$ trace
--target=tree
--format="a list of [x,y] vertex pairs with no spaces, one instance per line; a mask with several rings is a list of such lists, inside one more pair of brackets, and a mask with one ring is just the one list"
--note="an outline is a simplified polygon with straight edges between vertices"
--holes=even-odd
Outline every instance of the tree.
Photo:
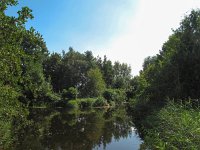
[[56,53],[52,53],[51,55],[47,57],[47,58],[43,63],[45,77],[48,79],[49,77],[53,88],[53,91],[59,93],[57,92],[61,91],[61,89],[63,82],[63,73],[64,71],[62,67],[63,66],[62,61],[62,56],[60,54]]
[[84,55],[76,51],[74,51],[71,47],[68,52],[64,55],[63,56],[62,61],[63,77],[62,82],[63,80],[63,85],[62,89],[64,88],[75,87],[79,89],[80,91],[84,86],[85,84],[86,74],[88,70],[87,62]]
[[25,121],[26,115],[28,114],[27,112],[19,101],[19,99],[22,95],[23,89],[22,91],[21,85],[23,82],[22,75],[23,77],[24,63],[24,58],[28,57],[23,48],[22,42],[28,31],[24,28],[26,20],[32,17],[31,10],[26,7],[22,8],[22,10],[18,12],[18,17],[14,17],[6,16],[5,11],[7,9],[8,5],[12,6],[16,5],[18,1],[12,0],[2,0],[0,3],[0,121],[0,142],[1,140],[0,147],[5,147],[5,149],[9,149],[6,144],[12,144],[13,138],[11,132],[13,129],[13,124],[17,125],[18,123],[22,125],[22,121]]
[[113,67],[114,71],[114,80],[113,87],[116,88],[121,88],[125,89],[129,87],[130,80],[132,76],[131,75],[131,67],[124,63],[120,64],[119,62],[115,62]]
[[103,79],[103,77],[99,69],[97,68],[93,69],[90,69],[87,74],[87,81],[88,79],[86,86],[86,90],[87,88],[86,92],[87,96],[92,97],[96,97],[100,96],[103,92],[105,88],[105,83]]
[[104,58],[102,66],[103,77],[106,83],[107,87],[108,88],[112,87],[114,78],[114,72],[113,68],[112,63],[109,59],[108,61],[106,56],[104,56]]

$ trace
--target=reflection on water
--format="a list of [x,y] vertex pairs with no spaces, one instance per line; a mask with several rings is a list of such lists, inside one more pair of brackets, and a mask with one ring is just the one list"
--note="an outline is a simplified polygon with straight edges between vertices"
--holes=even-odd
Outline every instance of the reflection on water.
[[129,150],[139,149],[141,142],[140,138],[136,135],[134,126],[131,120],[127,114],[124,108],[118,109],[107,109],[109,110],[102,109],[95,109],[85,111],[75,110],[67,111],[62,109],[58,110],[42,109],[35,109],[31,110],[30,119],[32,120],[30,125],[26,128],[17,133],[18,140],[15,144],[14,149],[19,150],[119,150],[123,149],[125,150]]

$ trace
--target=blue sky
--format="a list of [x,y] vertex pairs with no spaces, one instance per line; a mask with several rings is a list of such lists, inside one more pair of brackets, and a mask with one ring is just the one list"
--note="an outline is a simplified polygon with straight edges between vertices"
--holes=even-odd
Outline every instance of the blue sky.
[[45,40],[50,51],[60,51],[63,49],[68,49],[69,45],[80,51],[84,51],[93,46],[90,45],[104,45],[108,43],[113,37],[118,35],[123,29],[123,16],[127,15],[134,12],[134,8],[137,4],[137,1],[131,0],[58,0],[20,0],[17,8],[8,9],[8,14],[14,14],[23,6],[27,6],[33,10],[34,20],[28,22],[27,27],[33,26],[37,30],[42,34]]
[[167,40],[169,35],[172,34],[172,30],[177,28],[184,15],[191,11],[192,8],[200,8],[200,0],[121,0],[19,0],[19,5],[16,7],[9,8],[7,12],[10,15],[15,15],[17,11],[23,6],[27,6],[33,10],[33,14],[35,18],[27,23],[27,27],[33,26],[38,31],[42,34],[47,44],[47,46],[50,52],[60,52],[63,50],[68,50],[69,46],[71,46],[76,50],[83,52],[87,50],[92,50],[95,56],[100,55],[100,56],[107,55],[107,57],[113,61],[118,61],[127,63],[131,65],[133,73],[133,75],[137,75],[142,68],[142,64],[145,57],[157,54],[161,48],[163,43]]

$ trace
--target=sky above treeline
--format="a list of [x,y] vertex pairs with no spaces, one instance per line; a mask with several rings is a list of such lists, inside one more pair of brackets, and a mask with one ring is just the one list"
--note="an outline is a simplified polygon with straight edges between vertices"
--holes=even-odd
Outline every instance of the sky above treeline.
[[70,46],[79,52],[83,52],[87,50],[91,50],[95,56],[102,56],[106,55],[110,60],[124,62],[131,65],[133,75],[137,75],[142,68],[143,60],[148,56],[152,56],[158,53],[164,43],[172,33],[172,29],[176,29],[183,17],[193,9],[200,8],[200,0],[19,0],[19,6],[9,8],[7,12],[8,15],[16,15],[17,10],[24,6],[27,6],[33,10],[34,19],[27,23],[27,28],[33,26],[36,30],[42,34],[46,42],[48,48],[50,52],[60,52],[63,50],[67,50]]

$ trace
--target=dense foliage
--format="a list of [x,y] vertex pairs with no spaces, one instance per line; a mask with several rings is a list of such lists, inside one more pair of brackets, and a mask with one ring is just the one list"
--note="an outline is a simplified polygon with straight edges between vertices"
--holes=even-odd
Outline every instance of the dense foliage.
[[95,97],[100,96],[106,87],[109,88],[127,89],[130,88],[131,74],[131,68],[127,64],[116,62],[114,64],[104,56],[104,61],[99,57],[94,57],[91,51],[87,51],[83,54],[77,51],[70,47],[68,52],[63,51],[62,55],[57,53],[54,53],[48,56],[44,63],[43,62],[45,76],[50,79],[53,89],[53,91],[58,93],[62,91],[63,89],[67,89],[71,87],[78,89],[79,97]]
[[140,73],[140,77],[135,77],[135,80],[138,82],[136,94],[139,97],[144,97],[152,101],[159,102],[165,102],[166,97],[178,99],[185,99],[189,97],[193,99],[198,99],[200,96],[200,71],[199,73],[200,67],[200,12],[198,9],[197,11],[193,10],[189,15],[185,16],[178,29],[174,30],[174,32],[169,38],[167,42],[165,42],[159,54],[155,56],[146,58],[143,65],[143,69]]
[[42,61],[47,52],[44,41],[43,40],[39,33],[35,32],[33,28],[26,30],[25,23],[29,18],[33,18],[30,8],[24,7],[19,11],[17,17],[11,17],[6,15],[5,11],[8,5],[16,5],[18,1],[12,0],[5,0],[0,2],[0,88],[0,116],[1,120],[0,125],[0,148],[2,145],[7,146],[13,141],[13,135],[11,135],[12,125],[13,123],[22,125],[25,121],[28,113],[26,109],[23,105],[26,105],[40,99],[38,98],[47,96],[50,89],[47,82],[46,82],[43,74]]
[[[200,149],[200,141],[198,140],[200,135],[199,130],[199,124],[200,82],[200,10],[192,10],[190,14],[185,16],[181,22],[179,28],[173,31],[173,33],[165,43],[159,53],[155,56],[146,58],[143,65],[143,70],[141,71],[139,76],[134,77],[131,83],[133,86],[132,93],[135,100],[133,100],[133,111],[135,115],[134,119],[138,122],[138,126],[141,131],[147,145],[147,148],[156,149]],[[189,107],[187,107],[188,103],[188,99],[190,99]],[[181,99],[181,105],[179,102]]]

